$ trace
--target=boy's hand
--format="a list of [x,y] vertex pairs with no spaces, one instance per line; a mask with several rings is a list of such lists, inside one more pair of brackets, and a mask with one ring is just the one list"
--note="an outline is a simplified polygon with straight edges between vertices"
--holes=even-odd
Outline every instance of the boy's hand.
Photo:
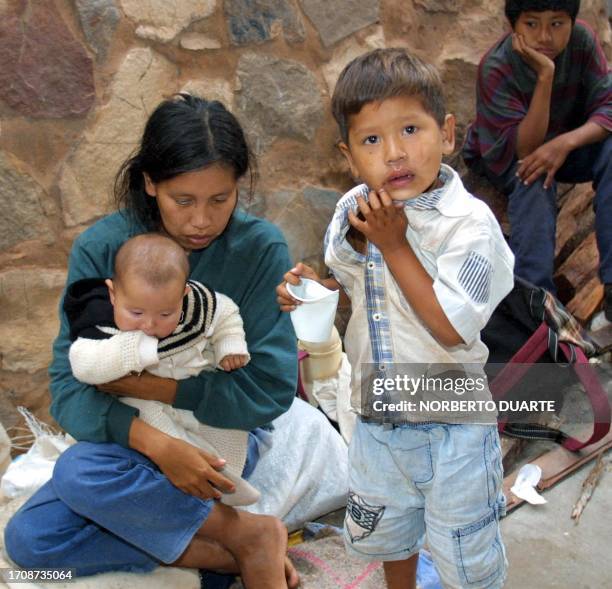
[[560,135],[542,145],[520,161],[516,174],[525,185],[529,185],[543,174],[547,174],[543,184],[545,190],[551,186],[557,171],[562,166],[571,150],[567,143],[562,135]]
[[381,188],[378,192],[370,191],[368,203],[363,197],[358,197],[357,202],[365,221],[360,220],[356,214],[351,211],[348,216],[350,224],[358,230],[384,254],[406,245],[406,232],[408,225],[403,202],[394,203],[386,191]]
[[231,354],[223,357],[219,364],[224,371],[230,371],[238,369],[245,366],[248,362],[248,356],[240,354]]
[[552,78],[555,70],[555,64],[550,58],[543,54],[528,46],[523,36],[519,34],[515,33],[512,36],[512,46],[514,51],[519,54],[519,55],[528,66],[535,71],[538,77],[545,76]]
[[321,279],[315,271],[309,266],[300,262],[283,276],[283,282],[276,287],[277,298],[281,311],[286,312],[292,312],[301,302],[294,299],[289,293],[286,288],[287,283],[294,285],[299,285],[302,277],[306,278],[322,283]]

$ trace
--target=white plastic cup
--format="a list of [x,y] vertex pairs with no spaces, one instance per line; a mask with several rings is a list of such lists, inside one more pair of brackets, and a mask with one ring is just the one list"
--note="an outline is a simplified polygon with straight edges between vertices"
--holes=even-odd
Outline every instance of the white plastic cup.
[[339,291],[333,291],[310,279],[301,278],[301,283],[297,285],[287,284],[286,289],[292,297],[301,302],[290,314],[297,338],[305,342],[318,343],[330,340],[339,298]]

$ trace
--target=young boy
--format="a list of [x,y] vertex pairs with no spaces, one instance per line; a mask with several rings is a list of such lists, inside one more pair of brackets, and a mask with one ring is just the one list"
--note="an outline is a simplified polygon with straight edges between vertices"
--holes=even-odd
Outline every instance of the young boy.
[[[188,280],[189,264],[184,250],[173,240],[161,234],[151,233],[137,236],[125,242],[116,254],[113,279],[88,279],[77,281],[69,286],[63,303],[70,326],[71,345],[69,355],[74,376],[82,382],[95,385],[107,383],[132,373],[145,370],[161,377],[181,379],[196,375],[202,370],[212,370],[217,366],[225,370],[234,370],[246,365],[249,359],[242,321],[237,307],[229,297],[212,291],[199,282]],[[120,401],[139,409],[139,418],[171,436],[183,439],[228,461],[222,473],[236,484],[236,493],[222,495],[222,502],[232,505],[245,505],[256,501],[260,494],[241,477],[247,456],[248,432],[215,428],[200,423],[190,411],[178,409],[160,402],[124,397]]]
[[555,293],[553,279],[557,205],[556,181],[571,183],[593,181],[596,235],[600,257],[600,278],[605,287],[605,312],[608,320],[612,320],[612,140],[612,77],[604,54],[595,34],[587,24],[576,19],[580,0],[506,0],[505,13],[513,30],[493,46],[482,59],[478,69],[476,119],[469,129],[463,153],[467,165],[489,177],[493,184],[508,196],[508,213],[511,226],[511,247],[516,257],[516,274]]
[[[513,257],[489,208],[466,192],[457,174],[441,161],[454,147],[454,117],[445,113],[441,79],[436,70],[402,49],[379,49],[354,59],[341,73],[331,102],[343,141],[339,144],[353,175],[364,182],[340,199],[326,237],[325,260],[334,277],[320,282],[331,288],[343,288],[353,308],[344,341],[352,368],[352,408],[361,415],[350,444],[350,490],[345,523],[345,540],[348,551],[363,558],[383,561],[388,588],[415,588],[418,553],[426,539],[445,587],[501,587],[507,563],[497,524],[504,507],[499,439],[494,425],[442,423],[429,416],[405,412],[394,415],[393,425],[365,417],[372,411],[364,402],[360,373],[373,364],[383,376],[419,363],[429,366],[461,363],[484,364],[488,353],[478,334],[501,299],[511,290]],[[285,275],[286,282],[299,283],[300,276],[319,279],[312,269],[300,264]],[[293,310],[297,302],[289,296],[284,283],[277,288],[278,300],[283,311]]]

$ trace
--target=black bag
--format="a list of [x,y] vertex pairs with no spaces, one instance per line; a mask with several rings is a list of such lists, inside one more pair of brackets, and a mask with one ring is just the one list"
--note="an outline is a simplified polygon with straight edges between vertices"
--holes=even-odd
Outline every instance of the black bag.
[[512,422],[512,415],[501,415],[499,421],[499,430],[515,437],[552,440],[571,450],[578,450],[603,438],[610,430],[610,403],[593,368],[589,365],[587,357],[597,354],[597,348],[588,338],[578,323],[559,301],[543,288],[537,287],[519,277],[515,277],[515,286],[495,310],[489,322],[481,333],[482,339],[489,349],[489,359],[485,368],[493,398],[498,401],[511,392],[513,399],[527,399],[533,397],[534,392],[531,386],[525,386],[525,377],[530,365],[537,363],[555,363],[559,369],[540,371],[537,375],[544,374],[546,379],[537,383],[539,399],[554,401],[557,408],[562,408],[564,391],[573,380],[582,383],[593,408],[594,428],[592,435],[586,442],[582,442],[558,430],[537,424]]

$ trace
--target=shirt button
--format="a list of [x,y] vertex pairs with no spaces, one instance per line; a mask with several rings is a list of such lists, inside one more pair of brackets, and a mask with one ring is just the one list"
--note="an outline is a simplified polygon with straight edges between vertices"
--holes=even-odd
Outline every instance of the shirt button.
[[377,322],[380,321],[381,317],[381,314],[379,313],[374,313],[372,316],[373,320]]
[[380,371],[384,371],[386,368],[384,364],[380,364],[379,367],[378,367]]
[[372,261],[371,261],[367,263],[367,267],[370,269],[374,269],[375,265],[376,264]]

